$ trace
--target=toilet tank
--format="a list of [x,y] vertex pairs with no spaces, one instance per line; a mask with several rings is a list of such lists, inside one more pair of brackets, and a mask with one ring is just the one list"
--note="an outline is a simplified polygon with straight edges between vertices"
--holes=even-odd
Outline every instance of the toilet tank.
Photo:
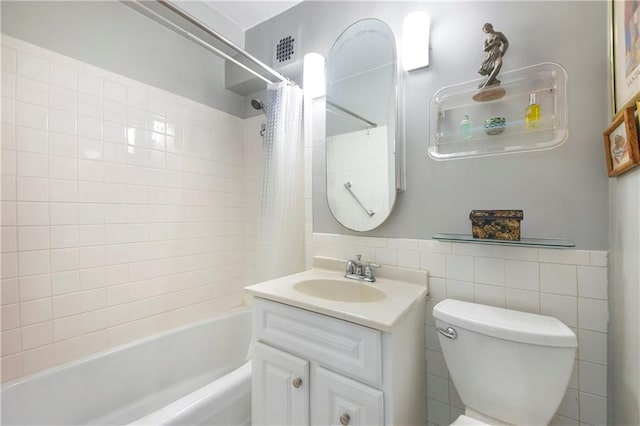
[[[565,393],[573,369],[577,340],[575,334],[564,324],[556,318],[455,300],[447,299],[435,305],[433,311],[445,360],[453,382],[465,406],[483,415],[514,425],[547,425],[557,410]],[[455,337],[442,335],[449,327],[455,331]]]

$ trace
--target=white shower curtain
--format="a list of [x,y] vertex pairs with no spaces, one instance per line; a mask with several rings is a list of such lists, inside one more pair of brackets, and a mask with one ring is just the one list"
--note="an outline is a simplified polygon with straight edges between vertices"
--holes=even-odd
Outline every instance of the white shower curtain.
[[257,232],[256,268],[255,278],[259,282],[302,271],[304,267],[304,148],[302,134],[302,91],[299,87],[285,83],[268,84],[266,108],[267,121],[263,144],[263,166],[259,220]]

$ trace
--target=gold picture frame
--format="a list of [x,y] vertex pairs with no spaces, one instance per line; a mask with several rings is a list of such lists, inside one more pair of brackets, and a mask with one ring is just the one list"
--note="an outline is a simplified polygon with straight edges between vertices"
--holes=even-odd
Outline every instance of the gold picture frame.
[[613,1],[609,0],[611,21],[610,26],[610,55],[611,94],[612,116],[615,117],[618,112],[627,107],[634,106],[636,98],[640,92],[640,0]]
[[604,132],[604,144],[608,176],[613,177],[618,176],[640,164],[640,149],[638,141],[638,129],[637,106],[632,106],[624,109],[616,116],[613,122]]

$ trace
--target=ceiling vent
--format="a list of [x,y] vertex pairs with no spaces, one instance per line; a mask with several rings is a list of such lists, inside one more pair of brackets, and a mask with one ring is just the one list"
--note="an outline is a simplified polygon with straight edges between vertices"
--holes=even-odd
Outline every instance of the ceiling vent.
[[296,81],[300,80],[302,75],[302,54],[301,33],[300,28],[298,28],[273,38],[272,68],[277,71],[286,76],[290,79]]
[[289,35],[277,41],[275,48],[275,57],[276,65],[286,63],[292,62],[292,59],[297,52],[296,39],[294,36]]

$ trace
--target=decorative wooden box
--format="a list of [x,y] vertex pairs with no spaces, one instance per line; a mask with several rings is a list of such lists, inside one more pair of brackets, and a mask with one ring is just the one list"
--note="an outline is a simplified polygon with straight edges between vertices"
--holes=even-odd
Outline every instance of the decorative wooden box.
[[523,218],[523,210],[471,210],[469,217],[472,223],[472,232],[473,238],[515,241],[520,241],[521,228],[520,223]]

